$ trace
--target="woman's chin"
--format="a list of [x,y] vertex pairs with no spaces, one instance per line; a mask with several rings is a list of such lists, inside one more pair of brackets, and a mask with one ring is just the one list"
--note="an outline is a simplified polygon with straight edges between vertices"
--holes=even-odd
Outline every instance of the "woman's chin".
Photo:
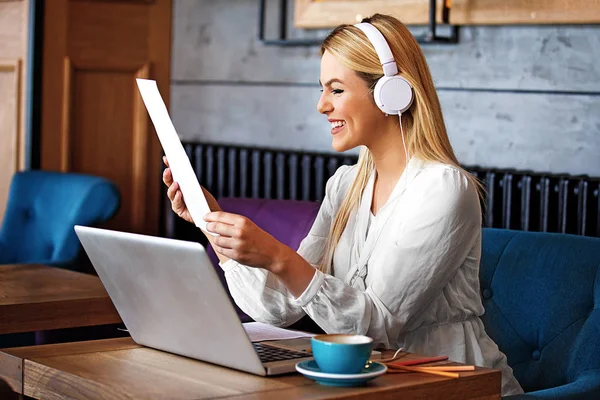
[[345,152],[355,147],[357,147],[352,145],[346,141],[342,140],[339,140],[342,138],[334,137],[332,141],[332,147],[334,151],[339,152]]

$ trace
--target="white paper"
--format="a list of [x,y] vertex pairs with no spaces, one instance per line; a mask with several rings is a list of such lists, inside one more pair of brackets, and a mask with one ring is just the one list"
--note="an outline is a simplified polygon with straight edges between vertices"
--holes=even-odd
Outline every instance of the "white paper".
[[305,332],[283,329],[266,324],[257,322],[250,322],[243,324],[250,341],[255,342],[299,338],[303,338],[315,336],[315,334]]
[[171,171],[174,179],[179,185],[187,207],[196,226],[206,231],[206,223],[202,218],[211,211],[207,202],[188,157],[178,136],[157,86],[156,81],[143,79],[136,79],[137,84],[142,98],[153,123],[162,147],[168,160]]

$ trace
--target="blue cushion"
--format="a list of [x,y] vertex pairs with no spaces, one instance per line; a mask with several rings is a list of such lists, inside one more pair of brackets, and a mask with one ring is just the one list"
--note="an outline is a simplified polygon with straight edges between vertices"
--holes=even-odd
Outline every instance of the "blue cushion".
[[[555,389],[557,394],[566,388],[592,388],[586,383],[591,370],[600,370],[600,318],[597,310],[600,299],[600,239],[587,237],[552,233],[525,232],[486,228],[483,233],[482,257],[480,277],[485,314],[482,318],[488,333],[506,355],[516,377],[526,392],[532,397],[538,390],[541,396],[525,398],[553,398],[545,397]],[[574,392],[578,396],[589,396],[591,392]]]
[[80,250],[80,245],[73,228],[76,224],[92,226],[97,225],[111,218],[118,210],[120,203],[120,195],[117,186],[105,178],[81,174],[40,171],[28,171],[15,174],[12,180],[4,219],[0,233],[0,264],[35,263],[64,266],[68,265],[76,260]]
[[596,400],[600,399],[600,370],[587,370],[580,375],[576,380],[570,383],[560,386],[554,388],[536,391],[520,395],[508,396],[504,397],[505,400],[558,400]]

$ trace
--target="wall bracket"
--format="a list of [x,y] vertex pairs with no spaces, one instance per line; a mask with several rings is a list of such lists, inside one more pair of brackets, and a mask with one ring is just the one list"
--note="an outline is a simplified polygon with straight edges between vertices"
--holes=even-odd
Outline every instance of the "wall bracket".
[[[324,38],[304,39],[287,37],[287,25],[288,11],[287,0],[279,0],[279,27],[278,38],[274,39],[269,39],[265,38],[266,13],[266,0],[259,0],[258,31],[258,39],[262,44],[286,47],[319,46],[322,42]],[[428,30],[426,34],[416,38],[419,44],[457,44],[459,40],[459,27],[455,25],[449,25],[450,31],[449,36],[439,36],[437,33],[436,8],[436,0],[430,0]],[[451,0],[444,0],[442,12],[442,20],[444,24],[449,24],[449,17]]]

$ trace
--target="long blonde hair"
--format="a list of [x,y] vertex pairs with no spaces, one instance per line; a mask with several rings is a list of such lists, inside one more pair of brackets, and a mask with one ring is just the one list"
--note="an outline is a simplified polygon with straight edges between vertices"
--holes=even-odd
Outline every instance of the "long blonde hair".
[[[450,143],[446,130],[439,101],[427,63],[419,45],[407,28],[398,20],[390,16],[377,14],[362,20],[373,25],[383,34],[391,49],[400,73],[413,87],[414,100],[409,110],[403,112],[401,121],[408,153],[427,161],[436,161],[454,166],[461,169]],[[376,81],[383,76],[383,70],[376,51],[366,36],[359,28],[345,24],[337,27],[326,37],[321,46],[321,56],[326,50],[346,67],[356,72],[373,91]],[[357,173],[336,215],[326,243],[324,256],[318,269],[325,273],[330,273],[335,249],[353,211],[360,203],[363,191],[374,168],[373,157],[366,147],[361,150],[357,165]],[[466,174],[480,191],[480,184],[473,176],[465,171]]]

